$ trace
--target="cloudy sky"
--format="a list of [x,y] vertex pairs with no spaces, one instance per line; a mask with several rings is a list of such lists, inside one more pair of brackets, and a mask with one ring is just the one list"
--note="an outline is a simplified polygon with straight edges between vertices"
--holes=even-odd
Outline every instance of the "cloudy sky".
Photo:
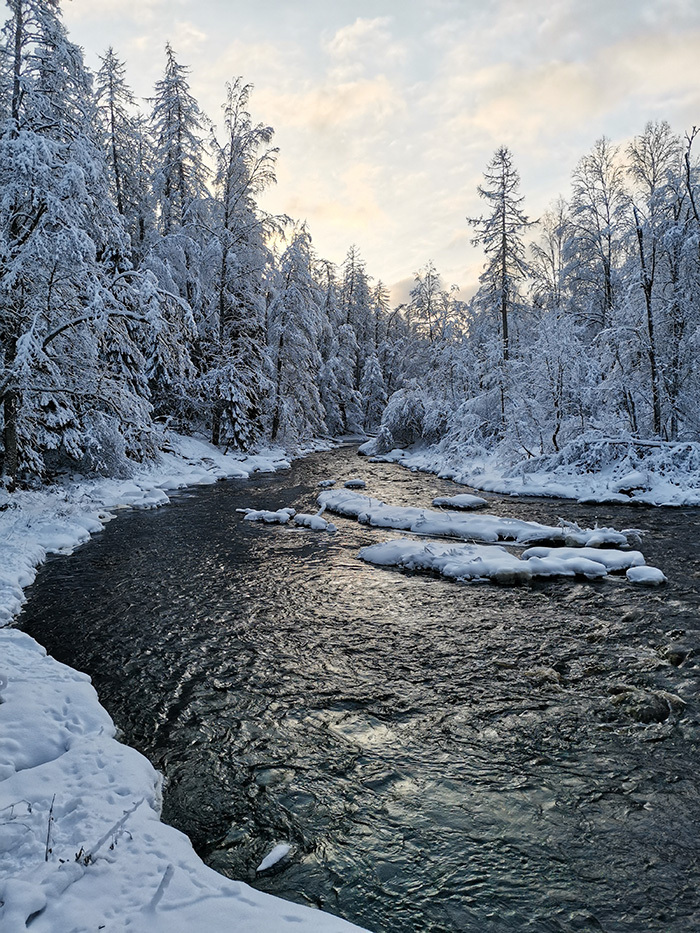
[[526,212],[535,219],[558,194],[567,194],[572,168],[602,134],[624,144],[650,120],[667,119],[678,133],[700,123],[700,0],[74,0],[64,3],[64,18],[72,39],[84,47],[88,64],[97,67],[97,57],[110,43],[126,62],[130,84],[138,95],[147,96],[163,69],[165,41],[170,41],[181,63],[191,66],[191,88],[208,116],[218,120],[226,81],[240,75],[256,87],[250,104],[254,119],[273,125],[280,150],[277,186],[265,196],[265,208],[307,221],[319,254],[340,263],[351,243],[358,245],[371,275],[392,286],[395,298],[402,298],[414,272],[432,259],[448,284],[457,283],[468,295],[477,280],[483,257],[472,247],[465,216],[482,213],[476,187],[494,150],[505,143],[512,151],[521,176]]

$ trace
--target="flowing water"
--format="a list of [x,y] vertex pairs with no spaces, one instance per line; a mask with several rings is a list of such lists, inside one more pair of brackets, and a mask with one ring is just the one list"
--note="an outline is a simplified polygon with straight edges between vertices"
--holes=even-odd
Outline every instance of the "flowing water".
[[[462,584],[363,565],[357,548],[394,535],[339,518],[337,535],[243,522],[236,507],[313,509],[319,479],[363,476],[370,494],[393,504],[428,506],[432,497],[464,490],[437,478],[359,459],[348,447],[296,462],[290,472],[188,491],[157,512],[126,512],[74,556],[49,560],[33,587],[19,624],[59,659],[91,674],[101,699],[128,740],[167,775],[164,818],[189,834],[202,857],[217,870],[280,896],[321,907],[380,933],[479,933],[573,931],[685,933],[700,929],[698,657],[700,653],[700,511],[577,505],[560,501],[491,497],[491,512],[556,524],[557,517],[642,530],[646,562],[662,567],[670,583],[660,591],[633,587],[622,577],[602,581],[556,580],[515,588]],[[291,857],[257,878],[254,869],[275,842],[292,843]]]

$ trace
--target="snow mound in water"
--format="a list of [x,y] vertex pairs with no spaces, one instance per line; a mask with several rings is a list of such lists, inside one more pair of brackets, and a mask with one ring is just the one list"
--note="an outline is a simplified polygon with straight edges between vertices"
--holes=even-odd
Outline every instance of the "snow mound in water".
[[338,530],[335,525],[322,518],[321,513],[314,514],[298,513],[294,518],[294,524],[309,528],[315,531],[325,531],[329,533],[334,533]]
[[344,490],[334,490],[321,493],[317,500],[321,506],[343,516],[356,518],[359,522],[373,526],[413,532],[423,535],[453,537],[488,543],[507,541],[524,546],[538,542],[573,543],[582,546],[599,546],[604,543],[627,544],[626,533],[610,529],[581,529],[574,525],[565,523],[559,526],[550,526],[533,522],[488,515],[467,515],[454,512],[442,512],[412,507],[398,507],[387,505],[379,500]]
[[436,507],[445,507],[460,510],[472,510],[484,508],[488,505],[488,501],[480,497],[468,494],[457,494],[457,495],[446,497],[437,497],[432,500],[432,505]]
[[[454,545],[422,542],[403,538],[360,549],[359,555],[362,560],[376,565],[398,567],[409,570],[420,570],[436,572],[446,577],[459,581],[475,581],[490,580],[497,583],[510,584],[526,583],[536,577],[567,576],[579,575],[589,578],[598,578],[606,576],[608,569],[603,561],[591,559],[584,550],[558,554],[569,549],[551,549],[551,556],[535,556],[531,559],[520,559],[497,545]],[[601,551],[592,551],[597,557]]]
[[568,548],[532,547],[523,552],[522,557],[526,560],[555,558],[565,560],[581,557],[600,564],[610,572],[620,572],[629,568],[642,566],[646,563],[640,551],[621,551],[609,549],[583,547],[579,548]]
[[256,872],[262,872],[267,870],[272,867],[287,856],[291,850],[291,845],[284,843],[280,843],[274,847],[256,868]]
[[244,514],[244,520],[252,522],[262,522],[270,524],[286,524],[296,515],[296,511],[291,508],[283,508],[275,511],[265,510],[255,510],[251,508],[240,508],[235,511]]
[[636,566],[627,570],[626,576],[629,581],[636,584],[651,586],[657,586],[667,583],[667,578],[660,569],[648,566]]

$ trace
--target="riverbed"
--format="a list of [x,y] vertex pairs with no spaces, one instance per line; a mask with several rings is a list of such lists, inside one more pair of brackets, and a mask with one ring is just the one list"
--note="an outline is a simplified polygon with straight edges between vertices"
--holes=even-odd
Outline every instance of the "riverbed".
[[[358,548],[394,535],[338,517],[336,535],[244,522],[238,507],[313,509],[320,479],[365,478],[368,494],[396,505],[429,506],[432,498],[465,490],[436,477],[358,458],[351,447],[298,460],[286,474],[254,476],[185,492],[160,511],[126,512],[70,558],[51,558],[32,587],[19,624],[60,660],[88,672],[124,737],[167,775],[164,817],[189,834],[202,857],[217,870],[283,897],[319,906],[381,933],[472,933],[531,930],[683,933],[700,927],[698,828],[700,821],[698,698],[700,510],[581,506],[569,502],[487,496],[492,513],[556,524],[557,518],[639,530],[646,561],[662,569],[670,581],[662,590],[635,588],[620,576],[599,581],[553,580],[520,587],[469,585],[369,566],[357,559]],[[279,841],[291,844],[290,856],[265,874],[254,874],[262,857]]]

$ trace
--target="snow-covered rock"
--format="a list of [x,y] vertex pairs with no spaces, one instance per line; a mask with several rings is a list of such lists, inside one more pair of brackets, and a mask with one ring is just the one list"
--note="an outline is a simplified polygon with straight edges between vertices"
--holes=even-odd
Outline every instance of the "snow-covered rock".
[[252,522],[262,522],[270,524],[286,524],[296,515],[296,511],[292,508],[283,508],[275,511],[267,510],[255,510],[251,508],[240,508],[235,511],[244,514],[244,520]]
[[437,497],[432,500],[432,505],[436,507],[447,508],[459,510],[472,510],[484,508],[488,505],[488,501],[480,497],[468,494],[457,494],[457,495],[446,497]]
[[523,552],[522,556],[524,560],[556,558],[562,560],[566,560],[574,558],[583,558],[600,564],[610,572],[620,572],[629,568],[644,566],[645,561],[641,552],[633,550],[623,551],[608,549],[583,547],[579,548],[559,547],[555,548],[545,547],[532,547]]
[[667,579],[661,570],[657,568],[649,566],[636,566],[629,568],[626,572],[626,576],[629,581],[636,584],[650,586],[658,586],[666,583]]
[[569,576],[579,575],[589,578],[605,577],[609,569],[604,561],[593,558],[605,553],[597,550],[545,549],[531,549],[551,552],[545,555],[532,555],[532,559],[519,558],[511,554],[503,547],[496,545],[429,543],[417,540],[402,538],[362,548],[359,553],[360,558],[376,565],[398,567],[409,570],[422,570],[435,572],[452,579],[463,582],[489,580],[503,584],[526,583],[536,577]]
[[309,528],[315,531],[325,531],[332,534],[337,531],[336,526],[332,523],[325,520],[320,513],[315,514],[297,513],[294,518],[294,524]]
[[345,488],[350,489],[361,489],[366,487],[366,482],[358,477],[353,479],[349,480],[344,483]]

